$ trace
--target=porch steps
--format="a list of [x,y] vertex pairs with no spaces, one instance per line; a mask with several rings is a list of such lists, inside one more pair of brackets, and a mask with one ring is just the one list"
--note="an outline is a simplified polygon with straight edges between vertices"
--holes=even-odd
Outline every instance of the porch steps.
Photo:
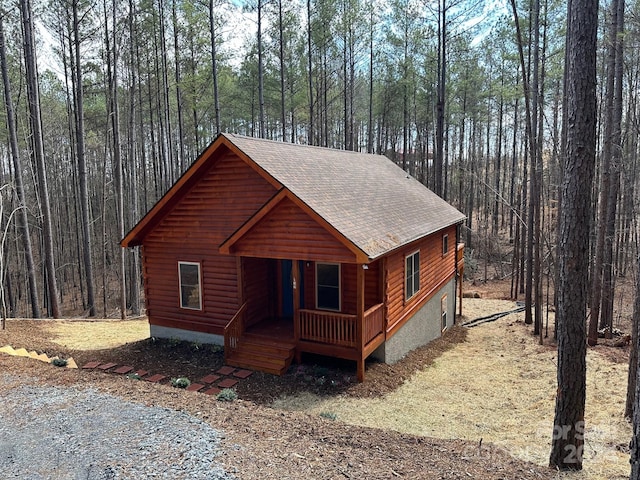
[[232,366],[256,370],[277,375],[283,375],[287,370],[291,364],[295,353],[295,344],[270,338],[248,335],[244,335],[239,343],[236,350],[227,358],[226,363]]

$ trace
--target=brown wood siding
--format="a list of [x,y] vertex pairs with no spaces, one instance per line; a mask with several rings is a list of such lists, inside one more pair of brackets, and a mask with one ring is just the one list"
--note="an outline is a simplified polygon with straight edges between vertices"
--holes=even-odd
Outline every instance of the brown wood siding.
[[315,262],[310,261],[304,263],[304,309],[316,309],[316,295],[315,272]]
[[371,307],[382,302],[380,283],[381,282],[380,271],[380,261],[376,261],[368,265],[368,270],[365,271],[365,311]]
[[[223,328],[240,306],[239,299],[236,257],[218,254],[218,246],[276,193],[276,189],[236,156],[229,154],[218,159],[201,179],[144,240],[144,272],[146,300],[150,324],[218,334],[222,334]],[[203,311],[196,311],[179,308],[179,288],[177,270],[178,261],[201,262]]]
[[[385,298],[387,309],[387,334],[393,334],[411,315],[414,311],[436,292],[438,288],[448,281],[455,275],[455,239],[456,227],[452,226],[414,243],[390,255],[386,261],[386,276],[387,282]],[[420,290],[411,298],[405,301],[405,257],[418,250],[420,251]],[[443,234],[449,234],[449,246],[447,254],[443,256],[442,245]],[[439,323],[439,318],[433,320]]]
[[[356,269],[362,267],[355,264],[341,264],[341,304],[342,308],[341,313],[348,314],[356,314],[356,292],[357,286]],[[380,262],[376,261],[369,265],[365,273],[365,310],[373,306],[382,302],[380,295]],[[309,262],[307,267],[305,263],[304,278],[304,304],[306,309],[316,309],[316,303],[315,262]]]
[[282,259],[292,259],[329,262],[355,262],[355,255],[326,230],[322,227],[290,200],[285,198],[259,222],[234,244],[232,252],[237,255],[275,258]]
[[243,274],[244,298],[247,303],[247,326],[257,323],[262,320],[275,314],[271,300],[273,298],[277,299],[277,275],[274,275],[276,266],[275,261],[261,258],[243,258]]

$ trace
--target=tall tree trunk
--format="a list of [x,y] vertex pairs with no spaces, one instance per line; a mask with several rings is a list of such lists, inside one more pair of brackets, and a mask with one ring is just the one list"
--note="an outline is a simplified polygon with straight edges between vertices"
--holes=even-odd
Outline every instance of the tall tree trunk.
[[80,201],[82,240],[83,245],[82,250],[83,261],[85,270],[85,277],[87,292],[87,304],[89,317],[96,317],[91,239],[90,228],[91,221],[89,213],[89,198],[87,182],[87,170],[85,148],[83,79],[80,49],[81,45],[78,11],[78,0],[72,2],[73,29],[74,73],[75,80],[74,111],[75,115],[76,155]]
[[[176,162],[180,169],[180,175],[185,171],[185,152],[184,148],[185,142],[183,112],[183,100],[181,84],[180,61],[180,51],[178,29],[179,25],[176,8],[176,0],[172,1],[172,20],[173,26],[174,48],[175,78],[176,86],[175,85],[176,95],[176,104],[178,119],[178,153],[180,158]],[[117,52],[116,47],[114,42],[114,52]],[[114,73],[117,66],[114,62]]]
[[[125,232],[124,209],[124,189],[119,120],[118,96],[116,24],[117,0],[112,0],[113,18],[113,47],[111,47],[107,17],[107,1],[104,0],[105,24],[105,45],[107,61],[108,110],[111,123],[115,180],[118,227],[119,238],[124,238]],[[120,309],[121,319],[125,319],[127,310],[126,305],[126,252],[122,247],[119,252],[119,265]]]
[[598,4],[597,0],[569,0],[567,38],[568,62],[566,66],[567,78],[567,145],[566,167],[562,189],[562,207],[559,237],[559,261],[558,310],[556,315],[558,344],[557,377],[558,384],[550,461],[550,467],[562,470],[581,470],[584,445],[584,420],[586,389],[586,310],[588,283],[591,188],[593,181],[595,162],[596,114],[596,49]]
[[374,153],[373,134],[374,125],[373,114],[374,73],[374,9],[372,5],[369,5],[370,10],[369,53],[369,87],[368,98],[369,102],[368,109],[367,147],[367,153]]
[[311,0],[307,0],[307,45],[308,67],[308,77],[309,99],[309,130],[307,142],[310,145],[318,145],[317,141],[315,140],[314,117],[314,106],[313,83],[312,56],[312,15]]
[[40,99],[34,35],[34,25],[32,17],[32,11],[30,0],[20,0],[20,6],[24,37],[23,45],[25,58],[25,69],[27,88],[27,98],[30,122],[32,155],[35,161],[42,213],[43,243],[43,252],[48,290],[48,303],[50,314],[55,318],[60,318],[60,311],[53,241],[53,234],[51,212],[45,162],[40,104]]
[[216,44],[216,20],[214,12],[214,0],[209,0],[209,23],[211,42],[212,75],[213,81],[214,108],[215,110],[215,123],[216,135],[220,134],[221,132],[220,104],[219,99],[218,76],[218,69],[217,62],[218,64]]
[[444,153],[444,131],[446,70],[447,65],[446,52],[447,41],[446,4],[446,0],[439,0],[438,5],[438,77],[437,92],[436,115],[436,149],[434,161],[434,191],[438,196],[443,196],[443,175]]
[[15,113],[13,104],[7,63],[6,46],[3,21],[4,11],[0,15],[0,65],[2,72],[5,105],[7,114],[7,126],[9,137],[10,150],[14,171],[14,180],[18,203],[17,207],[19,211],[17,212],[18,228],[22,240],[27,270],[31,308],[33,318],[40,318],[41,316],[37,282],[36,281],[33,253],[24,188],[15,119]]
[[615,286],[614,257],[614,246],[616,234],[616,220],[623,148],[621,131],[623,102],[622,93],[623,71],[624,13],[624,0],[617,0],[617,8],[615,34],[615,85],[613,98],[612,131],[612,146],[610,172],[610,189],[607,204],[603,266],[603,275],[601,317],[601,323],[607,331],[608,338],[611,337],[613,326],[613,309]]
[[[640,350],[640,317],[640,281],[636,281],[635,298],[633,312],[633,324],[631,350],[628,377],[628,385],[626,401],[625,416],[633,418],[633,434],[630,447],[631,447],[630,457],[631,469],[630,480],[640,480],[640,390],[640,364],[638,361],[638,353]],[[640,254],[637,259],[637,274],[640,275]]]
[[258,79],[259,113],[259,138],[265,138],[266,129],[265,120],[264,80],[263,52],[262,31],[262,20],[263,0],[257,0],[257,12],[258,16],[257,21],[257,37],[258,59]]
[[280,96],[282,139],[285,143],[287,139],[286,130],[286,107],[285,90],[286,92],[285,83],[285,69],[284,46],[284,36],[283,13],[282,0],[278,0],[278,16],[279,38],[279,55],[280,77]]
[[[137,54],[133,39],[129,45],[130,60],[129,87],[129,109],[128,130],[129,134],[128,145],[128,159],[131,171],[131,214],[132,224],[135,224],[139,218],[139,194],[138,167],[136,159],[136,147],[137,143],[136,122],[136,103],[137,81],[140,77],[134,73],[133,64]],[[138,247],[131,249],[131,272],[129,285],[130,291],[130,301],[132,313],[135,317],[140,314],[140,280],[141,275],[140,266],[140,259]],[[134,8],[134,4],[133,0],[128,0],[129,4],[129,16],[128,20],[130,39],[134,38],[136,34]],[[142,168],[145,169],[144,160],[144,155],[142,155]]]
[[[525,118],[526,134],[528,141],[528,154],[531,164],[531,178],[529,186],[530,190],[528,201],[527,232],[527,241],[523,243],[523,250],[526,244],[526,255],[522,252],[521,262],[526,259],[527,268],[525,291],[525,324],[533,324],[532,306],[533,302],[533,250],[535,221],[534,223],[535,204],[534,200],[536,163],[537,152],[534,122],[537,117],[537,73],[538,57],[537,40],[533,40],[534,56],[533,65],[534,63],[533,86],[529,82],[523,48],[523,40],[515,0],[511,0],[511,4],[515,22],[519,56],[523,82],[525,105]],[[525,169],[523,185],[523,198],[526,202],[525,194],[527,174]],[[533,21],[539,17],[533,12]],[[538,29],[534,28],[536,37]],[[523,268],[520,275],[525,273]]]
[[591,315],[588,334],[588,343],[592,346],[597,344],[598,332],[602,294],[602,287],[607,225],[608,202],[610,198],[612,151],[618,145],[613,145],[614,139],[614,95],[616,75],[617,27],[618,0],[611,0],[611,19],[608,36],[607,57],[607,69],[605,103],[604,110],[604,141],[602,155],[599,210],[597,215],[598,223],[595,252],[595,256],[592,274],[591,297]]

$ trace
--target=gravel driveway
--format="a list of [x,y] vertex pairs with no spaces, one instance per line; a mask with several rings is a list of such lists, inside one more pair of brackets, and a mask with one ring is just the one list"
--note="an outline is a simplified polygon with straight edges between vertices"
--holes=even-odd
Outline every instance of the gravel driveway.
[[[23,386],[0,393],[0,478],[92,480],[157,478],[162,479],[233,479],[216,461],[221,433],[198,419],[183,412],[133,403],[90,389],[31,386]],[[5,374],[0,379],[10,381]]]

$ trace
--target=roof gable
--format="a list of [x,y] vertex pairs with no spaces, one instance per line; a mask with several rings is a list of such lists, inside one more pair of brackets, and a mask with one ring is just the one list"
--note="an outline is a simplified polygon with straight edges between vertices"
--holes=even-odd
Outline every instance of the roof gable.
[[317,215],[287,190],[283,189],[268,202],[250,219],[220,246],[221,253],[250,256],[318,261],[338,261],[348,263],[358,262],[366,263],[368,259],[365,254]]
[[463,214],[428,189],[384,156],[272,141],[222,133],[198,158],[176,183],[129,233],[120,243],[124,246],[140,245],[145,237],[198,180],[221,154],[233,152],[279,190],[283,188],[290,192],[289,198],[313,215],[317,223],[353,244],[351,251],[363,252],[358,257],[372,260],[400,247],[461,221],[465,218]]
[[399,247],[464,220],[464,215],[412,177],[384,156],[278,142],[225,134],[236,147],[257,163],[275,179],[366,254],[371,259],[377,258]]

